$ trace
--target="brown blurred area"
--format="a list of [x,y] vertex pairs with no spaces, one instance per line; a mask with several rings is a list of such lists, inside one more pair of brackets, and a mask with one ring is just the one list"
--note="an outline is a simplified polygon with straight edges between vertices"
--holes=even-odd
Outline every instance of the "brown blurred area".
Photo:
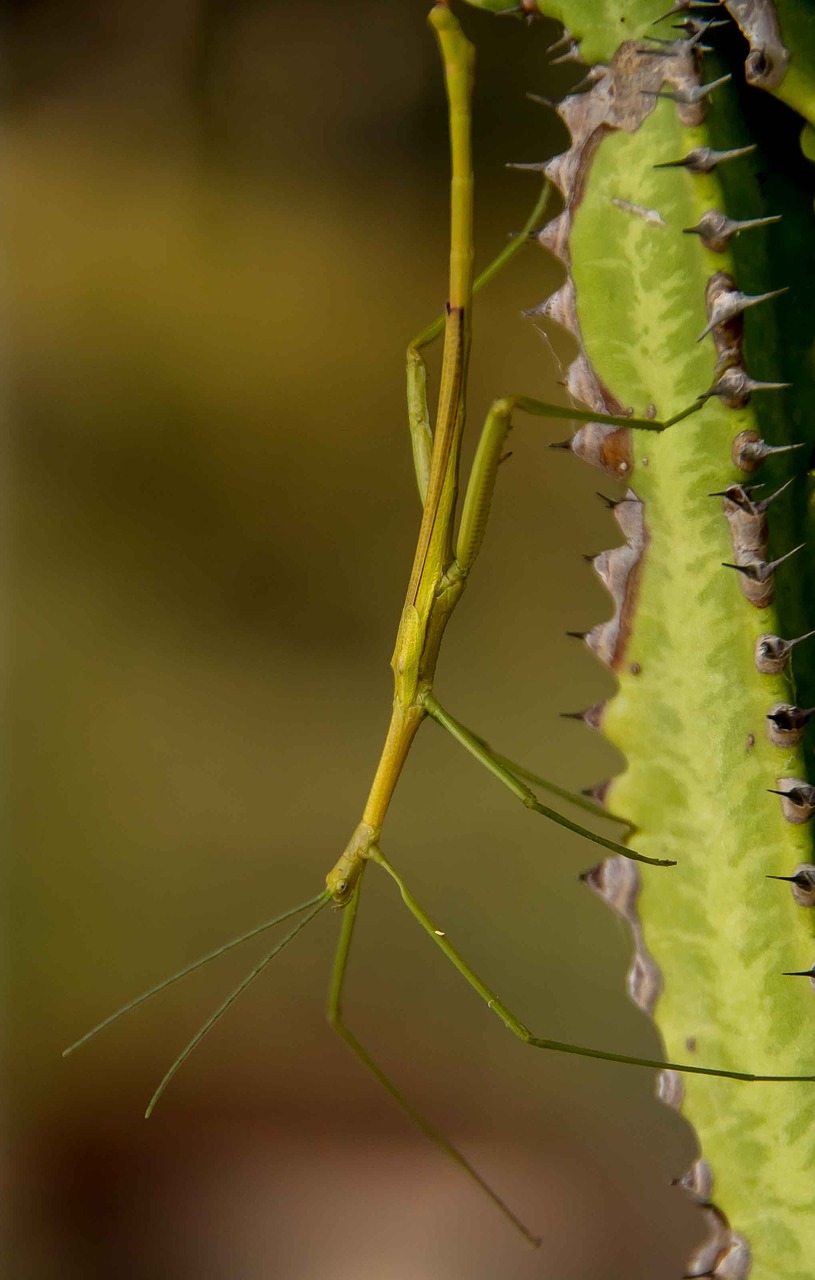
[[[694,1148],[682,1122],[654,1100],[651,1073],[531,1051],[512,1039],[420,932],[376,868],[368,874],[344,1005],[351,1025],[409,1095],[545,1239],[531,1252],[466,1178],[418,1134],[324,1024],[323,1007],[338,919],[324,911],[205,1039],[146,1124],[142,1109],[170,1060],[264,948],[257,940],[160,996],[65,1062],[60,1049],[125,1000],[234,934],[317,892],[359,817],[389,712],[391,649],[419,518],[404,411],[403,348],[445,301],[447,128],[438,57],[416,0],[197,0],[30,1],[5,7],[8,331],[5,405],[11,624],[12,822],[5,863],[5,1274],[21,1280],[269,1280],[498,1280],[667,1280],[678,1275],[698,1222],[669,1181],[685,1172]],[[659,1053],[654,1035],[623,993],[629,938],[575,877],[597,859],[594,848],[525,812],[432,725],[422,731],[387,825],[385,847],[418,896],[478,969],[537,1033],[629,1052]],[[594,491],[611,483],[548,445],[564,427],[526,420],[515,429],[482,559],[445,642],[438,696],[500,749],[576,789],[622,766],[598,736],[556,715],[606,696],[612,682],[565,633],[608,616],[609,603],[580,557],[618,539]],[[522,223],[537,194],[537,177],[505,172],[504,161],[543,159],[564,144],[556,121],[523,94],[558,94],[580,74],[545,62],[556,28],[465,14],[480,51],[476,123],[478,262],[483,265]],[[557,269],[532,245],[478,302],[471,396],[471,437],[494,395],[517,390],[551,399],[570,345],[562,334],[549,343],[520,313],[554,288]]]

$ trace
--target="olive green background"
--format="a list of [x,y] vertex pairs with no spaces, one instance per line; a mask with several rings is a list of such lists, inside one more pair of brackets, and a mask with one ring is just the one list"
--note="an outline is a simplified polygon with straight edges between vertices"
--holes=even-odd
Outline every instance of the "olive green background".
[[[369,873],[346,997],[348,1021],[402,1086],[546,1239],[531,1253],[465,1178],[416,1133],[324,1025],[322,1010],[337,922],[328,911],[269,970],[196,1052],[146,1125],[142,1109],[171,1057],[260,953],[257,942],[173,989],[64,1063],[59,1050],[125,999],[229,937],[317,891],[358,819],[387,722],[392,645],[419,517],[405,421],[403,347],[445,302],[447,155],[442,78],[421,2],[120,3],[9,7],[4,135],[9,342],[5,399],[12,807],[4,877],[9,1008],[5,1058],[7,1273],[26,1280],[201,1277],[207,1280],[498,1280],[673,1280],[700,1228],[693,1210],[670,1185],[694,1155],[687,1127],[655,1100],[649,1072],[535,1052],[514,1042],[422,935],[375,868]],[[597,860],[594,848],[530,815],[431,724],[421,732],[386,829],[385,849],[421,900],[476,967],[537,1033],[634,1053],[659,1053],[653,1032],[623,993],[629,938],[575,877]],[[594,490],[614,487],[568,454],[547,451],[564,426],[525,420],[514,433],[483,555],[445,643],[437,690],[443,703],[502,750],[576,789],[622,766],[598,735],[557,715],[608,695],[612,681],[565,632],[607,617],[611,605],[582,558],[620,539]],[[566,141],[557,122],[523,93],[559,94],[579,73],[545,64],[555,27],[463,14],[480,50],[476,128],[478,262],[483,265],[525,219],[538,178],[505,172],[505,160],[543,160]],[[513,391],[551,399],[571,349],[565,334],[543,335],[519,314],[557,286],[559,269],[533,244],[477,306],[470,436],[494,395]]]

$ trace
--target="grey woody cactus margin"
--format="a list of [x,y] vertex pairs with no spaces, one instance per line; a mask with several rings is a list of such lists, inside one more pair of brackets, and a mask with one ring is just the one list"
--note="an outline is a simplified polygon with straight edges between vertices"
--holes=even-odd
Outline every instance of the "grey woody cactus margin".
[[[563,284],[530,314],[566,327],[578,345],[566,379],[571,393],[603,414],[650,402],[654,413],[704,395],[705,411],[659,436],[597,424],[582,425],[567,446],[626,485],[624,496],[610,504],[625,541],[593,561],[614,602],[614,616],[583,637],[619,678],[617,695],[584,715],[625,753],[627,770],[591,794],[634,825],[638,850],[666,852],[678,862],[669,883],[616,856],[583,877],[631,927],[636,948],[628,985],[633,998],[657,1023],[669,1059],[805,1073],[815,1061],[814,905],[812,747],[814,606],[809,504],[813,438],[813,182],[798,147],[802,121],[761,91],[770,90],[812,120],[815,13],[806,2],[677,4],[666,14],[664,0],[525,1],[520,11],[558,18],[568,30],[552,53],[588,64],[582,85],[556,108],[572,137],[567,151],[540,167],[562,196],[563,208],[538,237],[565,267]],[[693,1124],[703,1153],[680,1184],[701,1207],[709,1230],[686,1273],[732,1280],[811,1280],[815,1243],[815,1089],[804,1083],[782,1093],[665,1071],[659,1094]],[[790,879],[791,893],[770,882]]]

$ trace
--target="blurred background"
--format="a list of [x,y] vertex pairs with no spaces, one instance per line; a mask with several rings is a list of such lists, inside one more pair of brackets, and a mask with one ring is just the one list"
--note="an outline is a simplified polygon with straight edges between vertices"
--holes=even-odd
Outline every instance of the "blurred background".
[[[349,1023],[420,1108],[451,1137],[545,1242],[533,1253],[462,1174],[418,1134],[324,1024],[323,1009],[338,918],[326,910],[205,1039],[146,1124],[143,1107],[170,1060],[267,945],[259,939],[165,993],[65,1062],[60,1049],[125,1000],[230,937],[317,891],[357,822],[382,742],[392,692],[388,664],[420,515],[404,421],[404,346],[444,304],[448,182],[445,104],[438,58],[418,0],[162,0],[22,0],[5,6],[8,350],[5,363],[12,622],[12,831],[4,862],[7,1011],[4,1063],[6,1272],[20,1280],[201,1277],[207,1280],[524,1280],[676,1280],[700,1224],[671,1182],[694,1158],[688,1129],[654,1098],[651,1073],[532,1051],[515,1042],[431,945],[375,868],[368,874],[345,1001]],[[595,849],[528,813],[430,724],[420,735],[390,817],[384,846],[423,903],[514,1010],[539,1034],[630,1052],[658,1054],[657,1038],[623,992],[630,940],[576,876],[597,860]],[[613,682],[563,630],[589,628],[611,608],[582,557],[620,540],[595,492],[612,482],[546,444],[568,432],[527,418],[515,430],[484,552],[445,642],[437,689],[444,704],[503,751],[574,789],[622,767],[602,738],[556,715],[607,696]],[[505,171],[505,161],[541,161],[566,143],[557,119],[524,94],[560,95],[581,73],[545,56],[558,28],[463,13],[480,53],[476,123],[478,264],[484,265],[526,219],[539,178]],[[521,313],[556,287],[559,269],[533,244],[478,301],[471,395],[471,436],[494,395],[516,391],[551,399],[571,346],[565,334],[542,335]]]

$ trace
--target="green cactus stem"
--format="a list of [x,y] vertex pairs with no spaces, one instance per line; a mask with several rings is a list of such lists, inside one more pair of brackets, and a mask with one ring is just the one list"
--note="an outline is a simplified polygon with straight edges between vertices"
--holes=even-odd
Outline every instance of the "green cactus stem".
[[[678,863],[669,880],[611,858],[586,879],[632,926],[636,949],[629,987],[640,1006],[655,1018],[669,1060],[688,1055],[700,1064],[805,1074],[815,1063],[815,981],[805,981],[815,958],[815,914],[801,904],[813,858],[811,818],[815,800],[806,778],[813,730],[803,712],[815,699],[814,665],[805,641],[787,653],[773,637],[797,638],[815,625],[809,522],[813,327],[812,179],[797,147],[801,121],[760,91],[766,88],[812,120],[815,15],[803,3],[749,4],[683,10],[659,23],[666,0],[554,0],[539,7],[568,28],[558,52],[596,65],[587,91],[566,98],[560,108],[572,145],[544,168],[563,198],[563,210],[539,238],[565,265],[564,285],[535,314],[568,328],[579,345],[567,382],[579,399],[608,414],[651,403],[656,415],[699,394],[708,396],[704,411],[660,436],[593,425],[578,430],[571,448],[627,485],[613,511],[626,542],[593,562],[614,599],[614,616],[588,633],[587,644],[617,673],[619,692],[594,716],[628,762],[605,796],[609,807],[634,823],[639,850],[667,852]],[[809,1280],[815,1255],[815,1090],[809,1085],[737,1087],[722,1081],[664,1073],[659,1091],[695,1128],[702,1154],[682,1183],[704,1210],[709,1234],[688,1265],[689,1276]],[[728,17],[738,22],[704,30],[697,24]],[[796,875],[791,887],[767,878]],[[701,56],[702,40],[719,51]]]

